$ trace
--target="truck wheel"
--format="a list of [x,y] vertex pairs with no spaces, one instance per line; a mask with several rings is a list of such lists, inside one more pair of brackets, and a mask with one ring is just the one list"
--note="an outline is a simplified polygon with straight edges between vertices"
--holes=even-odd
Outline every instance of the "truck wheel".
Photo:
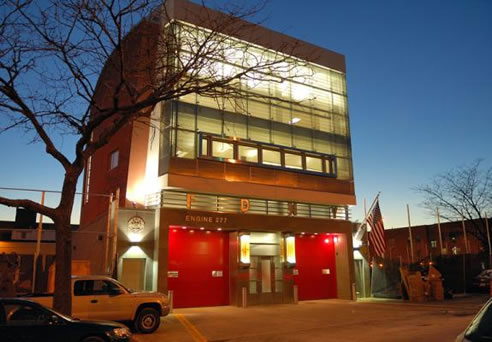
[[160,316],[157,310],[152,308],[142,308],[138,313],[134,321],[135,329],[140,332],[146,334],[151,333],[158,329],[160,322]]

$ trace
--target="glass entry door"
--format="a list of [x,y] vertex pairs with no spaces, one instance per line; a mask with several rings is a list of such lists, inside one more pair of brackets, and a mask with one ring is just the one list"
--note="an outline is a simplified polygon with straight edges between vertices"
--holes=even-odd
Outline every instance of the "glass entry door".
[[282,303],[282,270],[279,257],[269,256],[252,256],[249,273],[249,292],[250,304],[265,304]]

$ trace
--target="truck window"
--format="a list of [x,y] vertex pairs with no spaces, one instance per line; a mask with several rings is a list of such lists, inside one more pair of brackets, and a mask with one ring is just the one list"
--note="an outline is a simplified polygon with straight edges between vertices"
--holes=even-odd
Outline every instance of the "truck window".
[[92,280],[79,280],[75,282],[74,287],[74,296],[81,296],[92,295],[93,293],[94,281]]
[[106,295],[114,293],[114,291],[120,289],[116,284],[110,281],[102,280],[80,280],[75,282],[74,287],[74,296],[99,295]]
[[115,291],[113,290],[118,290],[119,288],[117,285],[109,281],[103,280],[94,280],[93,294],[96,295],[105,295],[110,294]]

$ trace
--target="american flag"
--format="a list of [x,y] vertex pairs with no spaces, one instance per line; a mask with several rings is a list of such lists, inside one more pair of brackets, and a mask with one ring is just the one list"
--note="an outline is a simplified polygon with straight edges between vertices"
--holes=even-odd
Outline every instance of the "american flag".
[[377,201],[374,207],[370,213],[367,218],[367,222],[372,229],[369,235],[369,241],[376,256],[380,257],[384,257],[384,253],[386,248],[386,244],[384,234],[384,226],[382,217],[379,205],[379,201]]

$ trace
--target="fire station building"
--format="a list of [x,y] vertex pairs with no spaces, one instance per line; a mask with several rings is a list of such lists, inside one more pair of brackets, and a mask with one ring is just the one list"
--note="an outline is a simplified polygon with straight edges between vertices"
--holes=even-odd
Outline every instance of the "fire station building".
[[[256,27],[256,35],[230,36],[229,40],[258,47],[258,53],[274,52],[279,43],[296,43],[298,47],[291,57],[293,64],[309,52],[316,57],[314,62],[302,62],[311,72],[302,80],[244,82],[243,89],[252,94],[241,99],[241,106],[232,106],[229,101],[189,94],[176,100],[160,103],[153,111],[150,118],[161,123],[160,129],[138,121],[124,127],[87,161],[84,183],[84,195],[80,231],[100,231],[101,235],[86,234],[83,242],[75,241],[74,257],[91,258],[92,272],[106,272],[111,262],[111,251],[114,245],[114,265],[119,280],[137,290],[173,291],[174,307],[257,304],[292,303],[296,300],[335,298],[353,299],[354,280],[350,207],[355,204],[350,132],[346,90],[344,56],[261,27]],[[169,14],[175,19],[174,24],[185,32],[207,30],[195,23],[189,13],[202,9],[198,4],[175,0]],[[109,206],[107,198],[89,195],[115,193],[119,189],[118,203]],[[110,239],[112,228],[113,219],[117,239]],[[226,68],[229,61],[223,60],[220,67]],[[101,78],[111,76],[103,71]]]

